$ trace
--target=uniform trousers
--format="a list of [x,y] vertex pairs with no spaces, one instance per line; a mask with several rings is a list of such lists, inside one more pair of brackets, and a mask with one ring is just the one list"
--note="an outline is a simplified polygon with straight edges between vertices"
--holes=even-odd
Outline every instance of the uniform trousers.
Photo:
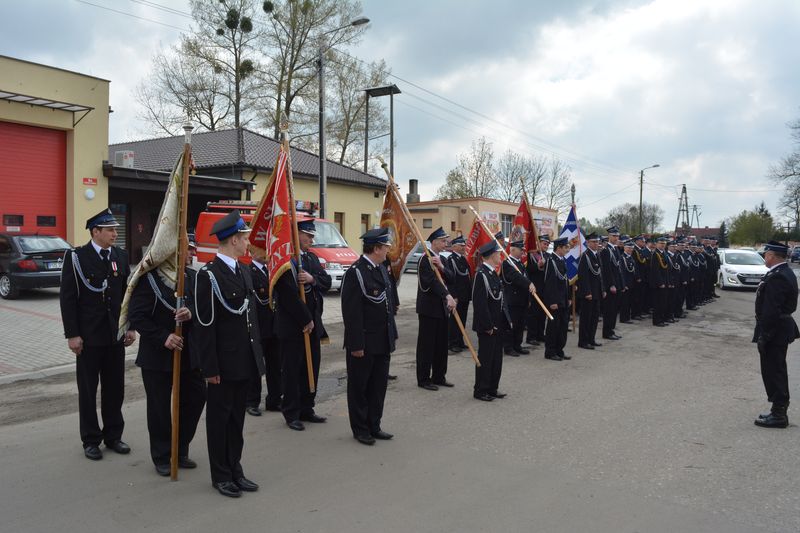
[[227,380],[223,378],[219,384],[208,384],[207,391],[206,425],[209,460],[212,482],[217,483],[233,481],[245,476],[240,462],[244,443],[243,434],[247,391],[251,380]]
[[[282,378],[280,344],[279,340],[274,337],[260,339],[265,362],[265,376],[267,392],[265,403],[265,408],[279,409],[281,405],[282,393]],[[260,405],[262,389],[262,379],[259,375],[258,378],[253,380],[248,390],[247,403],[247,407],[257,407]]]
[[651,298],[653,306],[652,319],[652,323],[655,325],[663,323],[667,318],[669,303],[668,299],[669,297],[669,289],[665,287],[663,288],[651,288]]
[[313,332],[310,336],[311,355],[315,387],[315,392],[310,392],[308,380],[308,371],[303,334],[287,339],[280,339],[280,349],[282,365],[283,394],[282,411],[287,422],[314,415],[315,399],[320,367],[320,341]]
[[417,381],[419,385],[434,382],[443,382],[447,371],[448,337],[448,318],[435,318],[418,314],[419,325],[416,352]]
[[362,357],[354,357],[349,350],[346,355],[347,375],[347,390],[348,410],[350,425],[354,436],[367,436],[381,430],[381,423],[388,380],[390,357],[389,352],[378,354],[365,352]]
[[527,310],[526,306],[509,305],[508,310],[512,324],[510,330],[507,330],[504,348],[508,350],[521,347],[522,342],[525,329],[525,315]]
[[526,339],[529,343],[534,340],[539,341],[545,340],[545,326],[547,322],[546,316],[536,300],[531,296],[529,300],[529,305],[526,314],[526,320],[527,332]]
[[631,320],[631,303],[632,289],[628,289],[618,293],[619,306],[618,304],[619,312],[619,320],[622,322],[626,322]]
[[[459,329],[455,319],[455,313],[451,314],[448,322],[449,326],[449,348],[457,347],[462,348],[466,347],[464,339],[460,329]],[[468,314],[469,302],[468,300],[463,302],[459,299],[456,310],[463,326],[466,328],[466,322]]]
[[579,344],[592,344],[596,342],[596,331],[599,319],[600,306],[600,302],[594,299],[588,301],[584,298],[580,304],[579,339]]
[[682,282],[678,282],[675,287],[674,291],[675,295],[673,306],[673,315],[676,317],[680,317],[683,313],[683,308],[685,297],[686,286]]
[[769,402],[781,406],[788,406],[790,400],[786,359],[788,344],[779,342],[759,341],[757,345],[760,357],[762,381],[763,381]]
[[602,333],[604,338],[615,334],[615,330],[618,311],[618,300],[620,292],[619,291],[615,294],[611,293],[611,291],[607,292],[606,298],[603,301],[603,326]]
[[478,333],[478,357],[481,367],[476,366],[475,375],[474,395],[479,396],[485,394],[497,394],[502,370],[503,354],[503,341],[497,331],[492,336],[482,332]]
[[[124,393],[125,349],[123,342],[108,346],[84,346],[81,354],[76,357],[76,371],[78,390],[80,436],[84,445],[99,446],[103,440],[107,445],[121,439],[124,427],[122,408]],[[101,384],[101,413],[103,425],[102,431],[98,422],[96,400],[98,384]]]
[[564,354],[564,349],[567,339],[567,333],[570,315],[570,309],[566,307],[554,310],[550,310],[553,320],[549,321],[546,328],[545,345],[545,356],[559,356]]
[[[172,371],[154,370],[142,368],[141,372],[147,400],[146,408],[151,457],[155,465],[165,465],[170,464],[172,424],[171,407]],[[186,371],[180,373],[178,456],[187,458],[189,445],[193,438],[206,401],[206,383],[197,371]]]

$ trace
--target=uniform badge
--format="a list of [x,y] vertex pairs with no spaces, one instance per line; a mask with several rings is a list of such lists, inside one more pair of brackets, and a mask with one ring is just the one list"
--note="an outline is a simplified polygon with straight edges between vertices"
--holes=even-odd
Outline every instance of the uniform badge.
[[113,261],[111,262],[112,270],[113,271],[115,276],[117,275],[117,270],[118,270],[116,261]]
[[380,293],[379,292],[378,289],[374,289],[373,291],[373,295],[376,296]]

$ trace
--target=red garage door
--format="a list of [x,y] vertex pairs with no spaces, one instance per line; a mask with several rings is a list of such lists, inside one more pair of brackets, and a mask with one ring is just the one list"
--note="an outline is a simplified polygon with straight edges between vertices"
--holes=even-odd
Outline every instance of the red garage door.
[[0,231],[37,232],[44,234],[57,234],[66,239],[66,132],[0,121],[0,218]]

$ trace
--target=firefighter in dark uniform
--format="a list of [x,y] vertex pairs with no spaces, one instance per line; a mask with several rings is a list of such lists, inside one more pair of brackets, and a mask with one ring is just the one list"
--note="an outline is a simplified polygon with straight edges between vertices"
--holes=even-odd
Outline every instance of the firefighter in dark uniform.
[[[309,331],[314,382],[318,383],[321,355],[321,342],[328,343],[328,337],[322,322],[323,296],[331,287],[332,280],[321,265],[317,256],[310,250],[315,232],[314,220],[304,220],[297,223],[301,254],[301,264],[299,269],[292,258],[291,269],[276,281],[273,291],[276,295],[275,326],[279,340],[282,365],[283,391],[282,411],[289,429],[300,431],[305,429],[303,422],[324,423],[327,419],[314,412],[316,392],[309,392],[308,372],[303,333]],[[299,282],[304,283],[305,305],[301,299],[299,293]]]
[[602,304],[603,320],[603,326],[602,335],[605,340],[618,340],[622,338],[615,331],[617,317],[619,309],[619,299],[624,288],[620,266],[620,258],[616,247],[620,232],[616,226],[607,228],[608,238],[608,243],[603,250],[599,252],[601,267],[601,272],[606,294]]
[[649,313],[647,302],[648,300],[647,295],[649,291],[649,284],[648,280],[649,268],[650,251],[645,244],[645,239],[643,235],[639,235],[634,238],[634,247],[632,251],[632,255],[635,261],[637,270],[637,275],[634,285],[634,289],[631,295],[631,308],[632,318],[639,320],[643,320],[645,314]]
[[598,251],[600,238],[596,233],[592,233],[585,237],[587,248],[581,256],[578,267],[578,285],[576,296],[580,301],[579,339],[578,347],[592,350],[603,345],[596,342],[596,332],[599,320],[600,308],[602,300],[606,294],[604,288],[602,277],[600,260],[598,256]]
[[[543,289],[544,277],[544,271],[546,267],[549,254],[547,251],[551,241],[548,235],[542,235],[538,236],[537,250],[529,250],[526,266],[527,276],[534,285],[537,291],[541,293]],[[545,341],[545,327],[547,319],[542,309],[531,295],[526,316],[527,328],[526,343],[536,346]]]
[[674,314],[676,319],[688,317],[684,310],[689,280],[691,276],[690,265],[685,255],[686,247],[686,243],[685,238],[680,237],[676,239],[676,249],[673,261],[680,265],[680,274],[678,279],[675,283],[676,289],[676,298],[674,306]]
[[[102,459],[101,442],[105,442],[106,447],[120,454],[130,453],[130,447],[121,440],[124,424],[121,408],[124,395],[125,348],[136,340],[135,330],[126,331],[122,339],[118,339],[118,325],[122,301],[127,287],[127,281],[130,271],[127,256],[123,250],[113,245],[116,239],[118,223],[108,208],[87,220],[86,226],[92,239],[85,245],[66,252],[63,263],[60,293],[61,314],[69,349],[76,355],[76,371],[78,388],[80,433],[85,456],[92,460]],[[98,381],[101,386],[101,410],[103,429],[99,426],[96,407]]]
[[[392,271],[392,265],[391,260],[387,255],[387,259],[383,263],[388,273],[394,305],[393,314],[395,317],[399,311],[399,295],[397,289],[397,282]],[[388,373],[388,380],[396,380],[398,376]]]
[[547,305],[553,318],[547,325],[545,344],[545,359],[558,361],[572,359],[564,351],[567,338],[571,305],[571,292],[566,264],[564,257],[569,251],[569,242],[567,238],[561,238],[553,241],[553,253],[549,254],[546,261],[542,289],[541,293],[543,302]]
[[537,293],[534,284],[530,281],[525,273],[525,268],[520,259],[524,253],[522,240],[509,243],[510,249],[508,258],[502,262],[501,278],[503,282],[504,301],[510,317],[510,328],[506,335],[504,347],[504,354],[514,356],[526,355],[531,352],[522,346],[522,342],[524,333],[526,312],[529,305],[530,295]]
[[633,240],[627,239],[623,239],[623,251],[620,258],[620,268],[622,275],[623,282],[625,287],[619,297],[619,317],[620,323],[627,324],[633,324],[632,317],[632,308],[633,304],[632,299],[636,290],[637,279],[641,279],[638,272],[638,265],[636,260],[632,254],[634,246]]
[[[250,269],[254,288],[262,350],[265,362],[265,375],[267,392],[265,402],[265,411],[281,412],[282,394],[280,348],[280,344],[274,330],[274,313],[270,304],[269,295],[270,281],[265,252],[261,249],[250,245],[250,251],[252,258]],[[251,384],[248,394],[246,412],[253,416],[261,416],[260,406],[262,387],[262,380],[260,376]]]
[[260,345],[260,336],[251,274],[248,266],[239,262],[237,258],[247,253],[249,229],[237,210],[233,210],[213,225],[210,232],[220,241],[216,257],[201,268],[196,277],[195,302],[195,315],[191,331],[191,347],[197,354],[201,369],[207,383],[206,431],[212,484],[223,496],[240,497],[242,491],[252,492],[258,490],[258,485],[245,477],[240,461],[244,444],[243,433],[247,393],[251,382],[264,373],[264,361]]
[[382,430],[381,423],[388,380],[390,355],[394,350],[397,337],[397,330],[394,317],[396,302],[392,284],[384,262],[391,245],[388,228],[371,229],[361,236],[363,243],[363,254],[347,271],[342,281],[341,294],[342,318],[344,326],[344,346],[346,351],[348,412],[351,429],[356,440],[364,445],[373,445],[376,440],[390,440],[394,435]]
[[670,267],[666,257],[665,246],[668,239],[664,237],[659,237],[656,242],[656,248],[653,252],[650,261],[650,267],[648,279],[652,296],[651,299],[653,307],[652,320],[653,325],[659,327],[663,327],[667,325],[667,316],[669,303],[668,298],[669,271]]
[[698,287],[699,279],[701,274],[700,269],[700,262],[697,253],[697,242],[693,240],[690,242],[685,255],[689,264],[689,282],[687,286],[686,297],[686,308],[689,310],[697,310],[699,305],[700,300]]
[[494,239],[480,247],[479,252],[483,261],[476,271],[472,295],[473,303],[473,317],[472,328],[478,335],[478,358],[481,366],[476,366],[475,380],[473,395],[475,399],[486,401],[503,398],[507,395],[498,390],[502,369],[503,345],[502,333],[507,329],[509,320],[504,303],[503,283],[495,271],[501,262],[501,249]]
[[[439,386],[452,387],[452,383],[446,381],[448,342],[448,324],[449,314],[455,310],[457,304],[445,285],[453,278],[454,274],[440,257],[440,252],[444,250],[448,236],[440,226],[428,236],[428,240],[431,257],[426,254],[421,257],[418,264],[418,285],[416,301],[416,313],[418,314],[419,326],[416,350],[416,366],[418,386],[427,390],[437,391]],[[435,275],[434,268],[438,269],[445,283],[441,283]]]
[[[189,446],[194,436],[206,399],[206,385],[199,369],[199,363],[187,341],[190,337],[194,302],[193,294],[196,272],[189,267],[195,254],[196,244],[190,239],[184,283],[185,291],[184,305],[177,309],[174,284],[168,285],[158,272],[151,271],[141,278],[131,296],[128,314],[131,326],[140,336],[136,365],[140,367],[147,400],[147,423],[150,445],[150,453],[157,473],[162,476],[170,476],[171,429],[172,425],[171,406],[173,355],[175,348],[181,351],[179,413],[178,464],[182,468],[196,468],[197,464],[189,456]],[[175,322],[183,322],[183,336],[174,335]]]
[[471,297],[472,283],[470,268],[464,253],[465,242],[462,235],[450,241],[452,252],[444,261],[453,274],[452,280],[447,284],[449,292],[457,302],[456,311],[452,313],[449,322],[449,350],[458,353],[467,348],[462,334],[455,320],[455,313],[460,317],[462,325],[466,326],[469,305]]
[[665,317],[667,322],[672,323],[676,323],[678,319],[675,314],[675,303],[677,299],[677,288],[680,281],[680,265],[675,254],[676,244],[675,240],[668,240],[665,249],[665,257],[669,266],[668,273],[669,278],[667,288],[668,288],[667,305]]
[[758,287],[755,304],[756,324],[753,339],[757,343],[760,359],[762,379],[766,390],[768,401],[772,403],[771,411],[758,417],[755,421],[756,425],[769,428],[784,428],[789,425],[787,411],[790,399],[786,358],[788,345],[800,336],[800,332],[792,316],[797,307],[798,289],[797,277],[786,261],[789,250],[784,244],[771,240],[765,246],[764,261],[769,270]]

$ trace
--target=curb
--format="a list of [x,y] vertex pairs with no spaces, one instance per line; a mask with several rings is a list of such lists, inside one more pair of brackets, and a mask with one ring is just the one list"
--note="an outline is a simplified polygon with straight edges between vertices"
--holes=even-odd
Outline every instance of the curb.
[[[38,370],[14,374],[4,376],[0,376],[0,386],[20,381],[40,379],[75,372],[75,362],[46,368]],[[136,352],[125,356],[126,365],[131,362],[135,361],[136,357]]]

